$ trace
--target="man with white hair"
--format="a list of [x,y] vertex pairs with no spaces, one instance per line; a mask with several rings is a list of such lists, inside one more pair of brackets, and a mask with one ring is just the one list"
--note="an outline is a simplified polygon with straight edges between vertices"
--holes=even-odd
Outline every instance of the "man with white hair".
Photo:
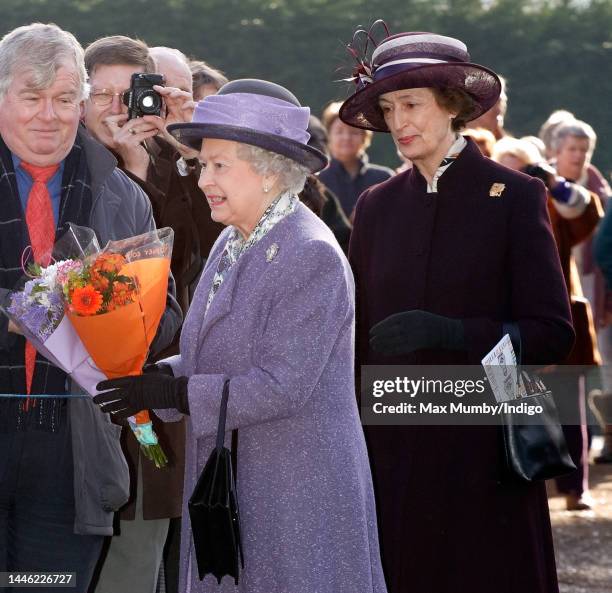
[[[128,470],[119,445],[119,431],[88,397],[68,397],[79,389],[66,374],[34,351],[14,326],[3,317],[0,321],[0,392],[10,397],[0,397],[0,572],[73,572],[70,590],[77,593],[86,591],[105,536],[112,534],[113,512],[128,499]],[[24,254],[32,253],[30,260],[45,265],[49,262],[57,231],[69,222],[94,229],[101,244],[155,229],[150,204],[144,193],[119,170],[111,154],[78,125],[88,89],[82,49],[74,36],[54,25],[37,23],[12,30],[0,42],[0,254],[0,287],[6,291],[15,287],[23,274]],[[153,348],[160,349],[170,342],[180,323],[181,314],[171,295]],[[58,397],[35,397],[39,394],[51,394]]]
[[166,85],[170,87],[177,88],[188,93],[192,94],[192,76],[188,59],[183,52],[177,49],[160,46],[150,48],[149,52],[155,63],[158,72],[164,75]]

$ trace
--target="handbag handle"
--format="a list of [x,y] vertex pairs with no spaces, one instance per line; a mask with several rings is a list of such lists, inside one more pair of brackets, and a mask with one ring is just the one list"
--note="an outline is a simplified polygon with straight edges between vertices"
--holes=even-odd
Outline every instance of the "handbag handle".
[[227,405],[229,394],[229,386],[230,380],[226,379],[223,386],[220,408],[216,444],[216,449],[220,453],[224,446],[225,431],[227,410]]

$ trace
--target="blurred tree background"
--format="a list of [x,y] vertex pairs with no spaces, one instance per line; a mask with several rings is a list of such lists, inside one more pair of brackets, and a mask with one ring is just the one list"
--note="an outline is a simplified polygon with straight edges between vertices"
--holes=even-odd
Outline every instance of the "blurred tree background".
[[[515,135],[536,134],[541,124],[553,110],[564,107],[591,124],[599,136],[594,161],[608,176],[612,168],[612,0],[67,0],[2,0],[2,34],[20,25],[35,21],[53,22],[74,33],[84,46],[102,35],[119,34],[142,38],[150,45],[166,45],[180,49],[190,56],[201,58],[224,71],[230,78],[251,77],[266,78],[287,86],[318,115],[331,99],[343,99],[350,91],[349,84],[337,81],[350,75],[351,63],[345,48],[357,26],[367,26],[380,17],[386,21],[392,33],[409,30],[432,31],[457,37],[466,43],[474,61],[488,66],[508,78],[509,108],[505,127]],[[371,150],[372,160],[392,166],[399,164],[387,136],[379,134]]]

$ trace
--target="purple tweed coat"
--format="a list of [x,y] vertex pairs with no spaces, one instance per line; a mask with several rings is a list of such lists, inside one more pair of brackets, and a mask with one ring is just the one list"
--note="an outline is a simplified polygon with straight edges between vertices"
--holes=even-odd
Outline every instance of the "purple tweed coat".
[[[233,266],[204,316],[206,300],[228,231],[224,231],[212,250],[183,327],[179,356],[168,359],[176,376],[189,376],[189,406],[183,510],[180,589],[182,593],[226,592],[261,593],[386,593],[381,567],[371,475],[354,393],[354,282],[350,268],[330,230],[301,203],[296,211],[281,221]],[[232,429],[239,428],[237,484],[246,569],[237,588],[230,577],[224,577],[220,588],[212,575],[199,582],[186,503],[214,444],[224,379],[231,378],[227,418],[227,443]],[[270,259],[270,246],[277,245],[277,254]],[[159,415],[171,421],[169,411],[159,411]]]

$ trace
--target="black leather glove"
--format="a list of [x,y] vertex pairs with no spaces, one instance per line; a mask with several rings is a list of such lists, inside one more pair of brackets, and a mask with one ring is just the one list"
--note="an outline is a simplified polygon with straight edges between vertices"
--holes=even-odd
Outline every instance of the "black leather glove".
[[417,350],[435,348],[457,350],[465,349],[463,325],[461,320],[453,319],[420,310],[412,310],[391,315],[371,328],[369,342],[372,349],[379,353],[390,356],[395,356],[410,353]]
[[174,408],[185,414],[189,414],[189,409],[187,391],[188,377],[175,378],[163,373],[148,373],[137,376],[129,376],[100,382],[96,387],[98,391],[105,391],[93,398],[94,403],[99,404],[103,413],[111,413],[114,419],[121,420],[147,409],[163,409]]

